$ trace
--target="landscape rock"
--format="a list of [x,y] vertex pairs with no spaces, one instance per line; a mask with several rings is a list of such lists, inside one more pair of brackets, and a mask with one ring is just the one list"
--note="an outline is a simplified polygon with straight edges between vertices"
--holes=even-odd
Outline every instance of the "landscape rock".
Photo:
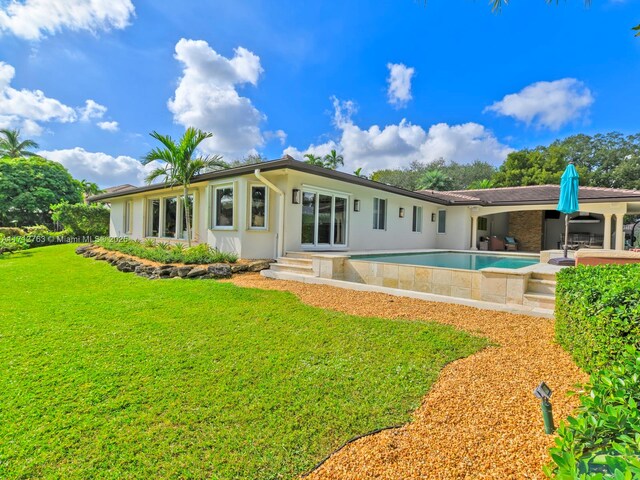
[[232,264],[231,267],[230,265],[232,274],[241,273],[248,271],[249,265],[247,264]]
[[270,264],[275,262],[275,260],[266,259],[264,260],[256,260],[251,262],[248,266],[248,271],[251,272],[258,272],[262,270],[265,270],[270,268]]
[[189,279],[201,277],[207,274],[208,272],[208,267],[205,265],[198,265],[194,267],[193,267],[188,274],[186,274],[185,278],[191,278]]
[[193,266],[185,265],[186,266],[177,267],[176,269],[177,275],[181,278],[185,278],[191,271],[194,267]]
[[232,275],[232,271],[230,265],[226,264],[213,264],[208,266],[207,271],[211,278],[230,278]]

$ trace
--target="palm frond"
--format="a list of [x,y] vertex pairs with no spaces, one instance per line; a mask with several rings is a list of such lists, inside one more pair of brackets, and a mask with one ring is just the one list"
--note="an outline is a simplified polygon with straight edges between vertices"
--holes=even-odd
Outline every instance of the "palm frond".
[[143,157],[142,156],[141,162],[145,165],[153,161],[163,161],[167,163],[173,163],[173,156],[171,151],[167,149],[154,148],[149,152]]
[[146,176],[145,180],[149,185],[155,180],[159,178],[164,177],[165,181],[169,181],[171,176],[167,166],[159,167],[153,170]]

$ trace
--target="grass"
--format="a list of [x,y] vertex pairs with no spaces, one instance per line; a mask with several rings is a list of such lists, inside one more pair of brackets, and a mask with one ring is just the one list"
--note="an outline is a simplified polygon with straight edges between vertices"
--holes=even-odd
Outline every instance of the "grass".
[[70,244],[29,250],[0,259],[0,478],[169,478],[268,479],[295,478],[355,434],[407,421],[445,364],[485,347],[486,341],[438,324],[356,317],[306,306],[290,293],[247,289],[213,281],[149,280],[122,273],[107,264],[76,256]]

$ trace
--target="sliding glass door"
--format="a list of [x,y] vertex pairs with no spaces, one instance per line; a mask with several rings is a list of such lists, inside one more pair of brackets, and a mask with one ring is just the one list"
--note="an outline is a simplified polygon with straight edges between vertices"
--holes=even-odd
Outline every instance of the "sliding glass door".
[[323,247],[346,246],[347,241],[346,237],[348,202],[347,197],[323,192],[308,191],[304,190],[302,196],[302,227],[301,238],[303,246],[312,247]]

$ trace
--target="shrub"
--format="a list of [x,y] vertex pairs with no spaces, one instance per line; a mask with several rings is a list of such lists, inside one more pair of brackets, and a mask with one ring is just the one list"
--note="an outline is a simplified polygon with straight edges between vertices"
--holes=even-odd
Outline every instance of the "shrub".
[[27,234],[26,233],[23,229],[15,227],[0,227],[0,234],[1,234],[7,237],[20,236],[24,236]]
[[556,301],[556,339],[565,349],[569,351],[578,365],[590,372],[609,365],[629,346],[640,348],[640,273],[640,264],[621,265],[581,266],[564,269],[557,274]]
[[24,238],[30,247],[36,247],[62,243],[64,242],[66,236],[67,238],[72,234],[67,229],[59,232],[50,231],[45,225],[36,225],[34,226],[25,227],[26,231]]
[[29,248],[29,244],[27,242],[24,237],[16,236],[12,236],[10,237],[0,233],[0,255],[26,249]]
[[143,242],[137,240],[119,239],[104,237],[93,242],[97,245],[109,250],[115,251],[164,264],[173,263],[198,264],[219,263],[233,263],[237,261],[237,256],[233,254],[218,251],[207,244],[201,244],[188,248],[181,244],[176,244],[172,245],[165,242],[160,242],[156,243],[148,239]]
[[553,465],[546,468],[547,475],[559,479],[578,479],[587,480],[640,478],[640,384],[640,352],[633,347],[627,347],[611,367],[591,375],[590,381],[585,387],[585,393],[581,397],[581,404],[575,417],[570,417],[559,426],[555,447],[550,449]]
[[66,202],[62,202],[51,206],[53,220],[62,224],[65,229],[75,236],[104,236],[109,234],[109,222],[110,210],[102,205],[95,204],[87,205],[82,203],[74,204],[70,204]]

